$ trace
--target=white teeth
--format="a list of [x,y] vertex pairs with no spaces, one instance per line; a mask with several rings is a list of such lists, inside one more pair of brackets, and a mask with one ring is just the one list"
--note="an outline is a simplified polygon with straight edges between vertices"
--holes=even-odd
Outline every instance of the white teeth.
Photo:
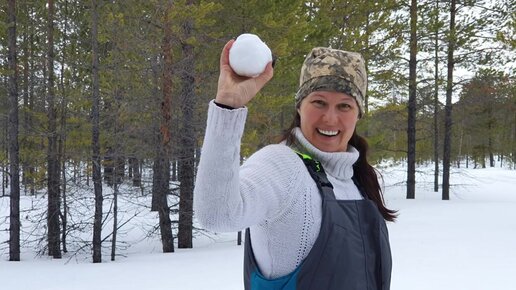
[[329,131],[318,129],[317,129],[319,133],[320,133],[327,136],[334,136],[338,134],[340,132],[338,131]]

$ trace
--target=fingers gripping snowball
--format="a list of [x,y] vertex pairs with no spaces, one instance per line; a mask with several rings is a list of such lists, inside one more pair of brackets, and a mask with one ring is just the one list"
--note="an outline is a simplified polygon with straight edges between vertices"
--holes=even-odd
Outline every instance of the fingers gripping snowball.
[[268,63],[272,61],[272,54],[270,49],[257,35],[251,34],[241,34],[233,44],[229,52],[229,63],[234,72],[241,76],[250,77],[255,77],[261,74],[265,69]]

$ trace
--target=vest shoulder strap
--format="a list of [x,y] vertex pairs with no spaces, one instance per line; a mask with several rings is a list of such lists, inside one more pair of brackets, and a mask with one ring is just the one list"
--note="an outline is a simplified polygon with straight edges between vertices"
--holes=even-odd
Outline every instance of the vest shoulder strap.
[[328,179],[323,167],[320,162],[314,159],[310,156],[306,154],[294,150],[295,153],[301,158],[308,170],[308,171],[320,190],[327,188],[331,189],[333,193],[333,186]]

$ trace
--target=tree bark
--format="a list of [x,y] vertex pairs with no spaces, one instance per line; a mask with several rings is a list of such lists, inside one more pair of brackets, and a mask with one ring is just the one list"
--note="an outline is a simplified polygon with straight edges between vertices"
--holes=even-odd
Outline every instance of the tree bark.
[[[34,137],[30,137],[30,128],[33,128],[33,119],[30,113],[34,111],[35,72],[34,57],[34,42],[33,19],[29,18],[25,30],[27,31],[24,36],[28,33],[28,38],[25,42],[24,47],[24,75],[23,120],[24,135],[21,144],[29,151],[35,150],[35,142]],[[30,190],[30,195],[35,195],[35,189],[36,185],[35,180],[35,162],[33,156],[29,157],[27,156],[24,161],[23,168],[23,180],[25,187],[25,191]],[[27,9],[25,13],[29,15],[33,13],[34,8],[27,4]]]
[[61,51],[62,55],[60,77],[60,88],[62,100],[61,101],[61,108],[60,131],[58,143],[59,163],[61,167],[62,193],[63,211],[61,216],[62,226],[62,249],[64,253],[68,253],[66,241],[67,235],[67,222],[68,212],[66,180],[66,159],[65,155],[66,147],[66,126],[67,110],[66,89],[64,81],[65,68],[66,64],[66,44],[67,40],[66,38],[68,31],[68,1],[65,0],[63,17],[64,27],[63,37]]
[[[435,38],[434,49],[435,53],[434,60],[434,114],[433,118],[434,140],[433,146],[434,152],[434,192],[438,192],[439,186],[439,131],[438,124],[439,102],[438,98],[439,84],[439,73],[438,75],[439,67],[439,60],[438,56],[439,46],[439,32],[437,26],[435,31]],[[436,27],[439,20],[439,1],[437,0],[436,5],[435,25]]]
[[[116,253],[117,232],[118,228],[118,199],[119,187],[117,182],[115,182],[113,186],[113,227],[112,234],[111,255],[111,261],[115,261]],[[115,166],[115,177],[117,173],[117,168]]]
[[[119,141],[120,135],[119,125],[120,113],[119,109],[121,105],[122,93],[119,87],[115,91],[114,103],[115,103],[114,109],[112,113],[113,115],[113,128],[114,144],[113,159],[115,160],[115,164],[113,174],[114,178],[113,189],[113,225],[112,230],[111,253],[111,261],[115,261],[116,253],[116,248],[118,228],[118,206],[119,184],[121,184],[123,180],[123,172],[125,172],[125,159],[121,157],[122,153],[121,142]],[[119,65],[115,69],[115,74],[120,76]]]
[[171,226],[170,211],[167,198],[169,191],[170,169],[171,135],[171,118],[172,96],[172,35],[170,19],[170,15],[172,4],[170,0],[164,12],[164,35],[162,41],[163,66],[162,85],[163,101],[162,99],[161,108],[160,141],[154,167],[155,169],[153,181],[153,188],[157,201],[157,208],[159,216],[159,221],[163,252],[174,252],[173,236]]
[[[179,173],[180,185],[179,219],[178,234],[178,248],[192,248],[193,214],[193,199],[195,151],[195,147],[196,137],[193,117],[193,113],[195,109],[195,79],[194,75],[195,71],[194,52],[194,47],[186,42],[192,36],[193,25],[192,20],[188,19],[183,24],[183,38],[182,47],[184,67],[181,74],[182,89],[181,98],[182,120],[181,140]],[[192,5],[194,1],[188,0],[188,6]]]
[[53,39],[54,21],[54,0],[48,0],[48,43],[47,66],[47,82],[48,138],[47,168],[48,208],[47,216],[48,232],[48,247],[49,255],[55,258],[61,258],[60,227],[60,176],[59,171],[60,167],[58,158],[57,137],[57,111],[55,103],[54,82],[55,75],[54,70],[54,43]]
[[10,180],[10,215],[9,238],[9,261],[20,261],[20,195],[19,172],[19,161],[18,124],[18,81],[17,62],[16,39],[16,0],[8,0],[8,65],[9,70],[8,81],[9,103],[9,120],[8,124],[9,146],[9,158],[11,179]]
[[489,163],[490,167],[494,167],[495,165],[494,155],[493,140],[494,139],[492,129],[493,131],[493,125],[494,121],[492,104],[489,104],[488,111],[488,145]]
[[[6,165],[2,164],[2,196],[4,196],[6,195],[6,191],[5,190],[8,186],[8,173],[7,175],[8,168],[7,170],[8,165]],[[5,155],[7,158],[8,154],[8,141],[6,137],[3,143],[5,150]],[[5,131],[5,136],[8,136],[9,134],[8,130],[8,126],[6,126]],[[5,122],[8,123],[8,116],[5,117]]]
[[101,165],[100,147],[99,136],[100,124],[99,120],[100,116],[100,102],[99,73],[98,38],[98,5],[97,0],[92,0],[92,62],[93,84],[93,89],[92,96],[93,100],[92,111],[92,153],[93,173],[92,178],[94,185],[95,207],[93,234],[93,263],[98,263],[102,262],[101,243],[102,218],[103,212],[103,199],[102,188]]
[[137,187],[141,186],[141,178],[140,163],[139,159],[138,159],[134,157],[130,157],[129,160],[130,166],[129,166],[131,174],[133,175],[128,177],[132,177],[133,186]]
[[[365,30],[366,42],[365,40],[366,47],[366,51],[370,50],[369,49],[370,41],[370,33],[369,29],[370,23],[370,11],[365,11],[366,17],[366,21]],[[369,96],[366,92],[364,99],[364,116],[368,116],[369,114]],[[370,72],[369,67],[366,61],[366,75],[369,76]],[[368,128],[366,128],[366,129],[363,136],[367,138],[369,135]],[[283,126],[283,124],[281,128],[285,128]]]
[[463,141],[464,131],[464,126],[462,125],[460,129],[460,134],[459,141],[458,152],[457,157],[458,155],[457,162],[457,167],[460,168],[460,164],[461,160],[460,161],[462,154]]
[[[153,132],[155,132],[154,138],[155,150],[155,155],[153,163],[153,175],[152,190],[151,207],[151,211],[158,211],[160,198],[158,189],[161,176],[161,164],[158,158],[162,153],[162,148],[161,133],[159,127],[161,124],[161,120],[162,116],[160,115],[153,123]],[[151,61],[151,66],[152,74],[154,82],[152,92],[153,90],[153,95],[162,95],[162,90],[160,93],[159,86],[160,88],[159,78],[158,57],[152,57],[150,63]],[[161,101],[158,103],[161,104]]]
[[[27,31],[29,30],[30,25],[28,22],[25,26],[23,34],[23,46],[22,44],[23,55],[23,108],[22,112],[23,116],[22,120],[23,132],[21,138],[21,142],[27,149],[29,142],[28,134],[29,128],[29,115],[28,111],[29,95],[29,43]],[[30,188],[32,174],[29,172],[31,172],[28,158],[22,161],[22,182],[24,189],[24,193],[27,194],[27,189]],[[29,9],[26,9],[23,13],[29,14]]]
[[450,33],[448,40],[447,74],[446,100],[445,111],[445,126],[444,139],[443,162],[443,179],[442,200],[449,200],[450,180],[451,150],[451,140],[452,118],[452,103],[451,103],[453,88],[454,53],[456,40],[455,31],[456,0],[451,0],[450,13],[450,23],[449,27]]
[[159,217],[159,225],[162,244],[163,253],[174,252],[173,236],[171,227],[170,210],[168,206],[167,198],[169,190],[169,186],[168,182],[170,178],[169,169],[169,163],[168,158],[164,157],[164,151],[160,151],[162,154],[156,156],[153,168],[154,169],[153,176],[153,191],[157,191],[157,209]]
[[415,169],[416,147],[416,85],[417,51],[417,0],[411,0],[410,13],[410,49],[409,72],[409,93],[408,110],[407,147],[408,151],[407,158],[407,199],[415,199]]

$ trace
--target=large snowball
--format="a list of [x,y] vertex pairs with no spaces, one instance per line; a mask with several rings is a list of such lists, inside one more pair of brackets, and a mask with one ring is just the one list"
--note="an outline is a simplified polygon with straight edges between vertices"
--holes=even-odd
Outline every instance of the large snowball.
[[229,62],[232,69],[239,75],[249,77],[255,77],[261,74],[265,69],[267,64],[272,61],[272,54],[270,49],[257,35],[251,34],[241,34],[233,44],[229,52]]

